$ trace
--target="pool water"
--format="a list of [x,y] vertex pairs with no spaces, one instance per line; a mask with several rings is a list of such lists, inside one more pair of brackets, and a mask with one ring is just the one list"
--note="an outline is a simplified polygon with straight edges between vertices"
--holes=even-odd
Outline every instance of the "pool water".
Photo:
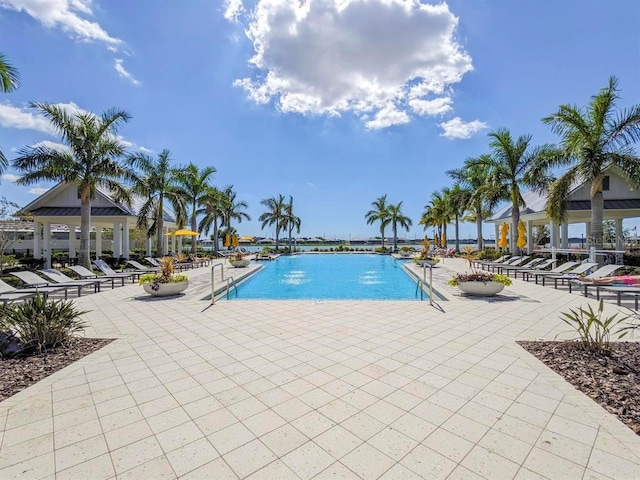
[[403,262],[386,255],[364,254],[312,254],[308,255],[284,256],[272,262],[263,262],[264,268],[237,288],[237,295],[231,294],[230,299],[283,299],[384,300],[415,300],[420,297],[416,290],[416,284],[402,268]]

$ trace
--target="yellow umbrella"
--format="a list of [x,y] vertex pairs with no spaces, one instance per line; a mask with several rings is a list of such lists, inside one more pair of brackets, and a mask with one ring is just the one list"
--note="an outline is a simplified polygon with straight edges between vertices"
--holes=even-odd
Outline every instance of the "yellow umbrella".
[[508,244],[507,237],[507,233],[509,229],[508,223],[507,225],[506,223],[501,225],[500,234],[500,238],[498,244],[501,248],[506,248]]
[[434,233],[434,246],[435,244],[437,248],[438,245],[440,245],[439,237],[437,233]]
[[225,235],[224,244],[222,244],[226,247],[227,247],[231,246],[231,236],[228,234]]
[[446,234],[447,233],[443,232],[441,240],[441,246],[444,248],[446,248],[447,244],[446,239]]
[[233,235],[232,238],[232,246],[236,247],[239,246],[239,239],[237,235]]
[[199,236],[200,234],[201,233],[194,231],[185,229],[181,229],[176,231],[168,233],[167,235],[174,236]]
[[523,249],[527,246],[526,228],[524,223],[521,219],[518,225],[518,232],[517,247]]
[[248,236],[244,236],[239,239],[239,242],[244,242],[253,243],[254,239],[253,237]]
[[429,236],[425,236],[423,243],[424,248],[427,249],[429,248],[430,244],[428,237]]

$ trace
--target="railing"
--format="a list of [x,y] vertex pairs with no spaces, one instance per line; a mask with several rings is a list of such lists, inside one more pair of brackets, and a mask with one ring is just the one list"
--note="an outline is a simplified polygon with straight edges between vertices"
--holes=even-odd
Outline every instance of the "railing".
[[[431,265],[423,264],[423,279],[417,278],[416,295],[419,289],[420,291],[420,298],[422,302],[424,299],[424,286],[428,287],[429,304],[433,306],[433,271]],[[429,282],[426,281],[426,272],[427,266],[429,269]]]
[[224,268],[223,263],[213,264],[211,271],[211,304],[212,306],[215,302],[215,285],[214,274],[216,267],[220,267],[221,275],[220,280],[224,282]]
[[237,298],[237,287],[233,277],[230,277],[226,279],[226,299],[229,300],[230,287],[233,287],[235,291]]
[[557,254],[576,255],[584,255],[592,262],[597,262],[599,257],[603,258],[604,263],[613,264],[622,264],[623,260],[624,250],[598,250],[594,247],[590,247],[589,249],[576,249],[552,247],[549,249],[536,249],[535,252],[540,252],[551,253],[552,259],[556,259]]

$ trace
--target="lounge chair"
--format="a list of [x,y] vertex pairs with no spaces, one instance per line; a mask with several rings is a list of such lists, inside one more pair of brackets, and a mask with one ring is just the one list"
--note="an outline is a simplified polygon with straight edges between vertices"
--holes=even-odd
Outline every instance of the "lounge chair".
[[[522,256],[522,257],[507,264],[503,265],[495,265],[491,268],[498,273],[502,274],[504,270],[522,268],[522,266],[530,264],[526,261],[529,260],[530,256]],[[538,262],[534,260],[538,260],[533,258],[534,264]]]
[[603,285],[599,284],[596,289],[597,295],[597,299],[601,298],[600,297],[600,290],[616,294],[617,298],[617,305],[620,306],[621,304],[621,299],[622,295],[632,295],[634,298],[634,307],[637,311],[639,307],[640,287],[636,286],[624,285]]
[[65,299],[66,297],[66,287],[49,287],[29,288],[19,289],[15,288],[1,280],[0,281],[0,300],[4,305],[8,302],[26,300],[33,297],[37,294],[41,294],[46,299],[50,293],[65,292]]
[[496,266],[501,266],[510,264],[516,261],[521,258],[518,256],[507,257],[504,261],[498,262],[489,262],[481,264],[480,268],[481,268],[488,271],[492,268]]
[[93,261],[94,265],[101,271],[106,275],[110,277],[122,276],[125,278],[131,278],[135,282],[142,274],[147,272],[137,272],[133,271],[125,272],[117,272],[110,267],[104,260],[97,259]]
[[41,273],[50,279],[60,284],[83,284],[89,286],[93,286],[96,293],[100,291],[102,283],[108,282],[110,279],[99,280],[101,279],[80,280],[76,280],[63,274],[63,273],[56,269],[51,268],[49,269],[41,269],[37,271]]
[[499,273],[502,273],[508,276],[511,271],[516,272],[525,269],[531,269],[544,260],[543,258],[532,258],[529,262],[525,263],[521,263],[518,265],[507,265],[498,268]]
[[575,279],[579,276],[585,274],[590,270],[598,266],[597,263],[588,262],[580,264],[576,267],[571,270],[561,274],[548,275],[542,277],[544,286],[547,279],[554,281],[554,288],[557,289],[559,281],[563,286],[567,282]]
[[103,274],[105,275],[98,275],[92,271],[82,266],[70,266],[69,268],[73,271],[83,279],[107,279],[112,281],[112,288],[114,288],[116,279],[120,279],[123,287],[124,285],[125,279],[131,278],[133,283],[133,274],[119,274],[115,273],[112,275]]
[[472,262],[477,266],[480,267],[483,265],[491,263],[502,263],[509,259],[510,258],[514,258],[510,255],[503,255],[502,257],[496,258],[498,259],[492,261],[488,260],[476,260]]
[[134,260],[126,260],[126,263],[136,269],[136,271],[148,273],[152,273],[160,271],[158,267],[147,267]]
[[[591,280],[610,276],[617,270],[624,267],[623,265],[606,265],[587,276],[585,278]],[[587,297],[589,287],[594,288],[592,287],[602,286],[606,285],[602,283],[598,284],[582,282],[578,279],[573,279],[568,282],[569,288],[569,292],[572,293],[572,286],[581,286],[584,290],[584,296]],[[612,286],[617,284],[611,283],[611,287]]]
[[561,274],[580,265],[580,262],[570,261],[571,262],[566,262],[552,269],[547,271],[533,272],[533,271],[528,274],[526,280],[529,281],[529,275],[534,276],[535,282],[538,285],[538,278],[543,278],[549,276]]
[[518,273],[522,273],[522,279],[525,280],[525,276],[535,273],[545,271],[546,268],[554,265],[558,261],[554,259],[549,259],[545,260],[530,268],[519,269],[515,271],[515,278],[517,278]]
[[84,283],[79,284],[73,283],[74,284],[68,283],[63,284],[50,282],[44,279],[33,272],[29,271],[22,271],[18,272],[11,272],[11,275],[20,279],[25,285],[28,288],[40,289],[41,287],[58,288],[65,288],[65,300],[68,295],[67,290],[71,288],[77,288],[77,295],[81,296],[82,289],[88,285]]

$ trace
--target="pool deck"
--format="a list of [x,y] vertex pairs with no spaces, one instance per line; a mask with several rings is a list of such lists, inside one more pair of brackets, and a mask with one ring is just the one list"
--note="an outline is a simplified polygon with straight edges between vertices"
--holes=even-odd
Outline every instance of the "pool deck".
[[445,259],[434,271],[434,287],[447,298],[430,307],[428,302],[396,301],[221,301],[209,307],[210,267],[186,272],[192,281],[184,296],[177,298],[149,298],[136,284],[77,298],[80,309],[89,309],[87,337],[118,338],[111,344],[0,403],[0,478],[99,479],[239,479],[379,479],[640,479],[640,437],[516,344],[516,340],[552,339],[568,334],[557,313],[591,302],[580,295],[517,280],[497,299],[467,299],[445,283],[451,272],[465,270],[461,259]]

